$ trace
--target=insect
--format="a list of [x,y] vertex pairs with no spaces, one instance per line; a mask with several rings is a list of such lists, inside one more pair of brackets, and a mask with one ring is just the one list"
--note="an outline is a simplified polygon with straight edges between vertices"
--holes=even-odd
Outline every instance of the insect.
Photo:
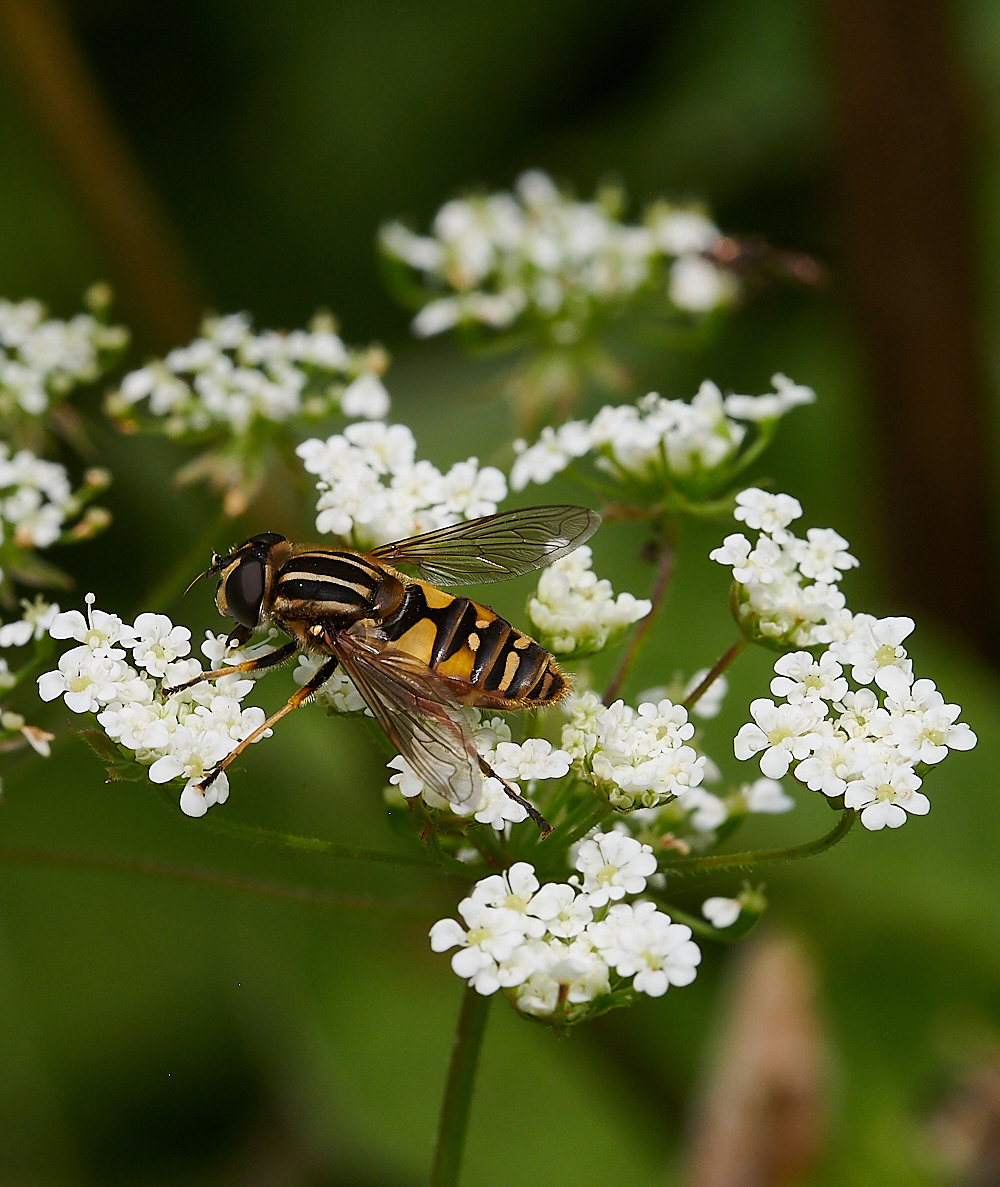
[[[301,651],[327,657],[311,679],[200,782],[203,790],[248,746],[286,714],[309,700],[341,667],[355,685],[383,731],[425,785],[457,806],[477,801],[484,777],[498,777],[477,751],[463,705],[502,711],[555,704],[568,690],[568,681],[549,652],[482,604],[445,591],[442,586],[503,581],[544,566],[572,552],[596,531],[601,517],[577,506],[545,506],[512,511],[456,524],[367,551],[295,545],[274,532],[254,536],[224,556],[214,553],[205,577],[219,576],[215,602],[221,614],[238,622],[227,641],[234,646],[247,643],[255,630],[271,624],[290,637],[287,643],[258,658],[215,670],[167,690],[168,694],[223,675],[257,671],[279,665]],[[523,805],[544,831],[549,831],[543,817],[502,779],[506,793]],[[415,566],[421,578],[405,576],[395,565]]]

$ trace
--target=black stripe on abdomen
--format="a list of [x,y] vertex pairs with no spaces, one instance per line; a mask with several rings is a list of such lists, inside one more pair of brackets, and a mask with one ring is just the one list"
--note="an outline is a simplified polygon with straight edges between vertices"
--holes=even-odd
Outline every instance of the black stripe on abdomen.
[[292,557],[284,566],[283,573],[288,575],[311,574],[349,584],[363,585],[374,590],[381,579],[381,574],[365,562],[348,554],[303,553]]
[[459,650],[467,641],[469,636],[475,629],[477,618],[477,611],[475,606],[469,599],[457,597],[434,619],[437,631],[431,654],[430,663],[432,667],[444,662]]
[[284,578],[280,582],[277,591],[280,597],[296,601],[321,602],[356,609],[369,605],[371,601],[371,594],[362,593],[351,587],[332,580]]

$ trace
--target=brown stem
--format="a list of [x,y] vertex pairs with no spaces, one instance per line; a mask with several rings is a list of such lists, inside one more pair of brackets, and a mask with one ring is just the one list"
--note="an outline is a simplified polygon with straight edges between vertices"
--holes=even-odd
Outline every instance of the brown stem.
[[175,865],[154,859],[120,857],[112,855],[14,847],[0,848],[0,862],[54,865],[133,873],[208,885],[289,900],[341,908],[387,910],[424,917],[437,910],[432,904],[421,905],[404,900],[382,899],[305,886],[297,886],[196,867]]
[[682,703],[684,708],[689,710],[700,698],[729,665],[740,655],[746,645],[746,639],[741,636],[734,643],[720,658],[690,695]]
[[63,6],[54,0],[0,0],[0,40],[10,74],[18,80],[20,93],[98,239],[106,262],[134,319],[140,323],[150,347],[165,349],[187,340],[196,329],[204,303],[187,262],[158,199],[135,162],[99,90],[90,66],[75,40]]
[[661,540],[657,546],[658,556],[656,573],[650,598],[652,605],[650,611],[639,624],[603,696],[603,703],[608,706],[615,700],[623,684],[653,621],[660,603],[666,591],[672,572],[673,551],[669,541]]

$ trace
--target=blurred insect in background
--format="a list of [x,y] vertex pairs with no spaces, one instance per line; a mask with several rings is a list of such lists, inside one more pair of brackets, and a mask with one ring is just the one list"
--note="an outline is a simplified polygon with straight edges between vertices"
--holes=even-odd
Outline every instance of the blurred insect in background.
[[[295,545],[273,532],[254,536],[225,556],[215,553],[205,576],[220,576],[215,599],[219,612],[240,624],[228,636],[231,646],[246,644],[254,631],[273,624],[291,641],[258,658],[216,670],[164,692],[174,693],[204,680],[274,667],[302,651],[330,657],[284,706],[238,745],[199,785],[205,788],[244,750],[287,713],[309,700],[342,666],[384,732],[424,785],[459,807],[477,802],[484,777],[499,778],[478,752],[464,706],[503,711],[552,705],[565,695],[569,683],[550,653],[487,607],[438,587],[501,581],[544,567],[575,550],[597,530],[601,517],[586,508],[563,505],[520,509],[446,527],[367,551]],[[545,832],[549,827],[539,812],[501,778],[506,793],[523,805]],[[416,567],[423,581],[397,571],[396,564]]]

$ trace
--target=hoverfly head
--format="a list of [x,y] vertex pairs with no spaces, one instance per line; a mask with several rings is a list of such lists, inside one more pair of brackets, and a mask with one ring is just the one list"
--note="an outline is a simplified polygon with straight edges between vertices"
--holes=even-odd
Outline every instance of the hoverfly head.
[[208,576],[221,574],[216,593],[216,604],[222,616],[234,618],[240,625],[252,630],[260,625],[263,602],[268,583],[268,563],[271,550],[275,545],[286,542],[284,537],[274,533],[264,533],[251,538],[224,558],[214,553]]

